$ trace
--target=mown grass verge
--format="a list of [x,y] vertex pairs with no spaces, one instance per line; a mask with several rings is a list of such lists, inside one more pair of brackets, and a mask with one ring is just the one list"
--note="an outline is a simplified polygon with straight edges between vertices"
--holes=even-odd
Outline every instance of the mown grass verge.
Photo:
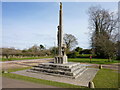
[[78,62],[85,63],[98,64],[109,64],[116,63],[120,63],[120,60],[113,60],[109,62],[108,59],[99,59],[93,58],[90,63],[90,59],[88,58],[69,58],[68,61],[71,62]]
[[119,79],[118,76],[120,76],[120,72],[119,74],[117,71],[109,69],[101,69],[101,71],[100,69],[93,80],[94,83],[96,88],[119,88],[120,84],[119,80],[120,82],[120,80],[117,79]]

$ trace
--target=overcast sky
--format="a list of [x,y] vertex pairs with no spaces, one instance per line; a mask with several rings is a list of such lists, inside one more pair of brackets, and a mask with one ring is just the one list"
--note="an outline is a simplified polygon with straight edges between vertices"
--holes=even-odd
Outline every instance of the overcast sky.
[[[11,2],[3,2],[2,7],[2,18],[3,20],[2,25],[3,31],[2,36],[3,42],[2,40],[3,47],[14,47],[19,49],[23,49],[28,48],[35,44],[38,45],[42,44],[46,46],[48,48],[54,46],[54,43],[56,43],[57,35],[57,29],[59,17],[59,4],[56,2],[34,2],[36,3],[30,2],[15,2],[17,3]],[[90,38],[88,26],[89,25],[88,21],[89,17],[87,14],[88,9],[90,6],[94,6],[99,5],[102,7],[111,11],[116,11],[118,7],[118,6],[117,2],[93,2],[63,2],[63,29],[64,33],[71,34],[72,34],[77,38],[79,45],[77,46],[84,48],[90,48],[90,44],[89,39]]]

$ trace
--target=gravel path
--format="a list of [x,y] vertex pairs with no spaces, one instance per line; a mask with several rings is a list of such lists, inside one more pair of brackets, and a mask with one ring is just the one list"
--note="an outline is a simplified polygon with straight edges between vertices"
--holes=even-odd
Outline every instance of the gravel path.
[[[120,63],[116,63],[112,64],[101,64],[103,68],[106,68],[115,70],[119,70],[120,64]],[[86,64],[86,66],[99,67],[99,64],[95,64],[85,63],[80,63],[82,64]]]
[[46,62],[50,62],[54,60],[51,58],[46,58],[44,59],[38,59],[26,60],[22,60],[10,61],[0,62],[1,66],[0,64],[0,68],[4,69],[2,70],[12,69],[26,67],[31,67],[29,66],[39,65],[37,64],[41,63],[45,62],[44,63]]

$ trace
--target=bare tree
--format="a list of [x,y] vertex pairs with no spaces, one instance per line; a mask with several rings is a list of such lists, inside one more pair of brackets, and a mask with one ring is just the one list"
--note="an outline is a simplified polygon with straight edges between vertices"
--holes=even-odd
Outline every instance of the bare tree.
[[118,19],[115,15],[114,12],[110,12],[107,10],[103,9],[100,7],[90,7],[88,13],[89,13],[90,23],[90,29],[92,32],[91,43],[92,41],[91,45],[96,55],[97,54],[99,56],[103,56],[109,58],[109,60],[114,56],[116,51],[115,44],[115,37],[116,33],[115,33],[116,31]]
[[39,49],[40,48],[36,45],[34,45],[28,49],[29,51],[33,52],[37,52]]
[[78,45],[78,43],[76,37],[71,34],[65,34],[63,39],[66,45],[67,49],[67,51],[68,51],[77,45]]
[[14,48],[2,48],[2,55],[6,57],[8,59],[10,58],[8,57],[13,57],[15,55],[16,56],[20,56],[21,54],[21,50],[18,50]]

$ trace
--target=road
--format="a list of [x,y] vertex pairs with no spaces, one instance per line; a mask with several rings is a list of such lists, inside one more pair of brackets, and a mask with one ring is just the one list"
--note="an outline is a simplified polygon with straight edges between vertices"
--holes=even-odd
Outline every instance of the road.
[[32,66],[37,65],[40,63],[44,63],[53,61],[53,59],[51,58],[46,58],[42,59],[38,59],[24,60],[19,60],[9,61],[5,61],[0,63],[1,64],[0,67],[1,68],[4,70],[11,69],[20,68],[24,67],[28,67]]
[[23,60],[19,60],[7,61],[1,62],[0,60],[0,63],[8,63],[21,62],[28,62],[41,60],[50,60],[54,58],[44,58],[42,59],[31,59]]
[[2,77],[2,88],[58,88],[56,87],[47,85],[39,84],[31,82],[29,82],[21,80],[17,80],[4,77]]

